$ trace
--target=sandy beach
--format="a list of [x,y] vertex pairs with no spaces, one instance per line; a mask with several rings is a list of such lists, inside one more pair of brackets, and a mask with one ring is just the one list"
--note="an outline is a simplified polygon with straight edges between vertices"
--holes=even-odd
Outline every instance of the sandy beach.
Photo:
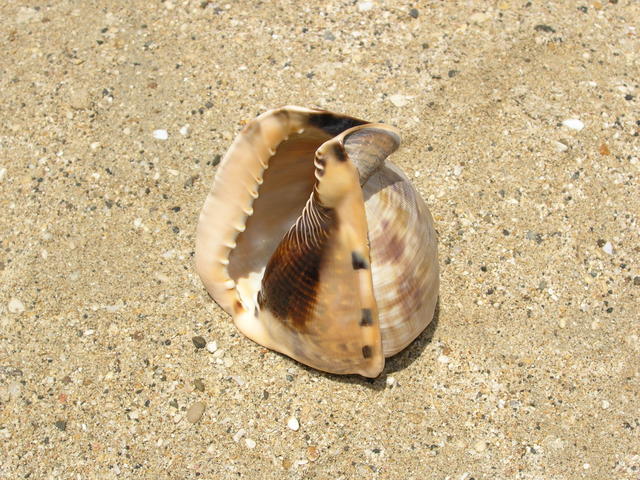
[[[640,2],[635,0],[565,1],[390,2],[384,0],[227,2],[181,0],[0,2],[0,479],[292,479],[495,480],[640,479]],[[435,320],[411,346],[388,361],[376,380],[318,372],[246,339],[208,295],[193,267],[196,223],[221,158],[244,124],[267,109],[290,104],[321,108],[399,127],[404,142],[391,159],[406,172],[430,208],[439,235],[440,301]]]

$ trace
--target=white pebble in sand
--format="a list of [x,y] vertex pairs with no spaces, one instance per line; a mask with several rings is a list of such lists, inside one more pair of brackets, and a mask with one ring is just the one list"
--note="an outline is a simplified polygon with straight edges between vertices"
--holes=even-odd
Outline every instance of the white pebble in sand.
[[256,447],[256,443],[253,439],[247,438],[246,440],[245,438],[245,443],[247,447],[247,448],[252,449]]
[[298,431],[300,427],[299,422],[295,417],[292,417],[288,419],[287,424],[288,428],[294,431]]
[[242,428],[236,432],[232,437],[234,442],[239,442],[242,437],[246,434],[246,431]]
[[451,358],[446,355],[442,354],[437,358],[437,361],[440,363],[446,364],[450,363],[451,359]]
[[24,312],[25,311],[25,307],[23,303],[18,299],[16,298],[11,298],[8,304],[8,309],[10,313],[16,314],[20,314]]
[[403,95],[398,94],[394,94],[394,95],[389,96],[389,100],[394,106],[399,107],[403,107],[407,105],[409,101],[409,98]]
[[21,392],[22,387],[20,383],[16,381],[15,381],[8,383],[7,390],[8,394],[10,398],[15,399],[19,397]]
[[218,347],[218,346],[216,341],[210,341],[206,343],[206,348],[209,353],[213,353],[217,351]]
[[0,167],[0,180],[1,182],[4,178],[7,172],[7,169],[3,167]]
[[153,136],[155,139],[162,140],[167,140],[169,135],[168,134],[167,130],[163,129],[157,129],[153,131]]
[[584,128],[584,124],[581,120],[573,118],[571,119],[567,119],[562,122],[562,126],[563,125],[568,128],[579,131],[583,129]]
[[556,151],[560,152],[564,152],[568,150],[568,145],[561,141],[554,141],[554,143]]
[[480,440],[476,442],[475,442],[473,447],[476,452],[481,453],[485,451],[486,449],[486,444],[484,441]]
[[604,246],[602,248],[604,252],[610,255],[614,254],[613,253],[613,247],[611,243],[610,242],[606,242]]

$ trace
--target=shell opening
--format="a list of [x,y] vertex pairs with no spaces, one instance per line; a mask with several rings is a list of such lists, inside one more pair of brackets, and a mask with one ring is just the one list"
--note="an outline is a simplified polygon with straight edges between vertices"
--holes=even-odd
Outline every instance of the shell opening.
[[262,179],[249,189],[255,189],[257,194],[252,204],[245,207],[245,211],[253,211],[246,219],[244,231],[237,236],[235,248],[229,253],[228,276],[238,284],[242,301],[249,310],[253,310],[264,270],[271,256],[286,233],[299,217],[312,192],[316,180],[314,159],[317,148],[331,137],[317,129],[307,129],[299,133],[292,133],[287,140],[282,141],[268,161],[268,168],[264,170]]

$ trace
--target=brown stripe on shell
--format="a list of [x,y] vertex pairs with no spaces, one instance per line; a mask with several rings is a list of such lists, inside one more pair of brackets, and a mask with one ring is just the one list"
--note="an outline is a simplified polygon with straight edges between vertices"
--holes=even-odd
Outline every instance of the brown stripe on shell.
[[362,347],[362,352],[364,359],[371,358],[372,354],[372,350],[371,346],[367,345],[366,345]]
[[262,282],[262,287],[257,298],[260,308],[270,310],[275,317],[299,331],[304,331],[306,323],[312,315],[317,299],[320,275],[330,237],[336,226],[335,210],[321,206],[315,191],[304,209],[301,217],[285,236],[268,262]]

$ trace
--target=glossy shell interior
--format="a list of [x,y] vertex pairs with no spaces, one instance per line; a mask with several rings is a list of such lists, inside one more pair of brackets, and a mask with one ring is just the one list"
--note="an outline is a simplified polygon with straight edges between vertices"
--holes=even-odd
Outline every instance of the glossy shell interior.
[[[431,216],[424,202],[401,171],[388,161],[363,174],[362,168],[352,165],[358,156],[367,156],[369,143],[349,142],[348,134],[355,132],[381,134],[385,141],[397,134],[389,127],[369,124],[361,120],[328,112],[297,107],[285,107],[266,112],[248,124],[238,136],[223,159],[200,216],[196,242],[196,268],[210,294],[232,317],[243,334],[266,347],[279,351],[315,368],[335,373],[356,373],[371,377],[379,375],[384,366],[384,358],[399,352],[421,333],[432,319],[438,294],[437,240]],[[332,226],[327,228],[320,260],[314,259],[318,249],[291,248],[290,236],[307,239],[303,222],[298,221],[313,197],[315,187],[318,203],[332,206],[327,211],[334,215]],[[307,288],[309,264],[318,265],[310,312],[291,307],[299,298],[285,295],[287,311],[283,313],[282,302],[263,300],[275,291],[306,297],[311,295]],[[369,177],[361,188],[358,175]],[[319,244],[312,234],[310,244]]]

